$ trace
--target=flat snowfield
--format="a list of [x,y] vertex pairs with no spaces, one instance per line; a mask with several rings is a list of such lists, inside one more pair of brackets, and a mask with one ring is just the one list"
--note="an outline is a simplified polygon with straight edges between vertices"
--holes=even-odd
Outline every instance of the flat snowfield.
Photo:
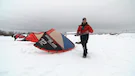
[[[11,37],[5,36],[0,36],[0,76],[135,76],[135,33],[122,33],[124,34],[114,35],[108,35],[110,34],[102,35],[90,35],[89,37],[89,41],[87,45],[88,49],[88,57],[86,58],[82,58],[83,52],[83,50],[81,44],[75,44],[75,48],[73,50],[66,52],[62,53],[58,53],[52,54],[41,50],[33,46],[34,42],[24,41],[16,41]],[[76,41],[80,41],[78,36],[77,38],[73,35],[67,35],[67,36],[74,44]]]

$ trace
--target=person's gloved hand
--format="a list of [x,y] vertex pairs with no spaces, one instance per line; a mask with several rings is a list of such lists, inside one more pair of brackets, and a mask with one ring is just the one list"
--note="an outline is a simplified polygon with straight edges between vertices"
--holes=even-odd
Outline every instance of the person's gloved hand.
[[75,34],[77,35],[73,35],[75,36],[79,36],[79,34]]
[[81,34],[78,33],[74,36],[79,36]]

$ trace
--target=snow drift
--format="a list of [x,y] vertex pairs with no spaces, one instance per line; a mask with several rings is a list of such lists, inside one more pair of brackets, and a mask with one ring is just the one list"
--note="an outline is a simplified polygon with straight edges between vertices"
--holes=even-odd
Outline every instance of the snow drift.
[[[135,76],[135,46],[134,48],[135,42],[135,34],[133,33],[123,33],[125,34],[115,35],[108,35],[110,34],[104,35],[90,35],[89,39],[88,48],[88,58],[82,58],[82,53],[83,53],[81,45],[75,45],[75,48],[71,51],[66,52],[62,53],[57,53],[53,54],[40,50],[33,46],[34,42],[30,42],[14,41],[13,38],[9,37],[0,36],[0,76]],[[73,42],[79,41],[79,37],[76,37],[72,35],[67,35],[68,38]]]

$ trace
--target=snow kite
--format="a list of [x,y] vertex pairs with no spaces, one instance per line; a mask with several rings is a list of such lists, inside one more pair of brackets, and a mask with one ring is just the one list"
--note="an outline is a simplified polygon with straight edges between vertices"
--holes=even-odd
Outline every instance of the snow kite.
[[38,42],[35,43],[34,46],[45,51],[54,53],[58,53],[68,51],[74,48],[75,46],[69,39],[62,34],[58,32],[54,29],[51,29],[45,32],[44,33]]

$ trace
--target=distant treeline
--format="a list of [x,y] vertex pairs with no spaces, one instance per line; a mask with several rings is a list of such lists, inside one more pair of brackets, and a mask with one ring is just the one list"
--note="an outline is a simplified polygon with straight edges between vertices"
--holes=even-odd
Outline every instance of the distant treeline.
[[[6,31],[0,30],[0,36],[13,36],[15,34],[28,34],[32,32],[18,32],[10,31]],[[108,34],[113,35],[117,35],[121,33],[94,33],[90,35],[95,35],[95,34],[99,35]],[[75,32],[65,32],[64,35],[75,35],[77,33]]]
[[[106,34],[115,35],[119,35],[121,33],[93,33],[89,35],[101,35]],[[75,35],[77,33],[75,32],[66,32],[63,34],[68,35]]]
[[27,34],[28,33],[20,32],[7,31],[0,30],[0,35],[3,36],[12,36],[17,33],[23,34]]

